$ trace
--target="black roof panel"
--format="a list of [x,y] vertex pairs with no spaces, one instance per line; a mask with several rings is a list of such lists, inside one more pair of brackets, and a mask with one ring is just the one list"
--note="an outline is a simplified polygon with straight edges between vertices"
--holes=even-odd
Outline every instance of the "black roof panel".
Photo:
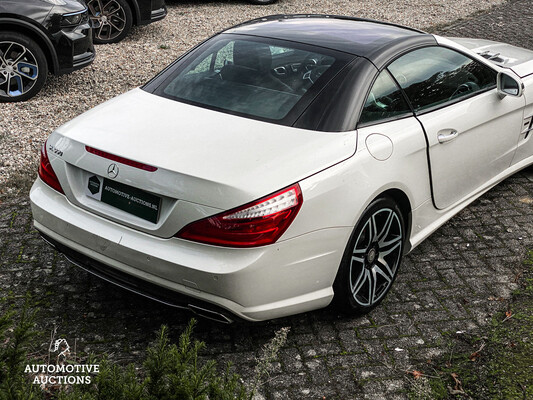
[[370,20],[336,16],[320,15],[275,15],[250,21],[229,29],[224,33],[234,33],[294,41],[328,48],[370,58],[381,50],[400,42],[418,41],[425,37],[434,40],[432,36],[421,31],[397,25]]

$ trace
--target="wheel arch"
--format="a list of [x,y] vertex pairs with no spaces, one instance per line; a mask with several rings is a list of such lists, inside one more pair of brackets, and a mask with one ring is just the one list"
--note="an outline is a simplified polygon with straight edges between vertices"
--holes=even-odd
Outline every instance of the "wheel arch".
[[25,35],[35,41],[42,49],[47,61],[49,71],[56,75],[59,70],[59,64],[56,51],[50,39],[46,35],[46,34],[32,24],[23,20],[6,17],[0,17],[0,23],[2,26],[2,31],[11,31]]
[[402,214],[405,226],[405,235],[404,254],[407,254],[411,249],[410,240],[409,240],[411,231],[412,223],[412,213],[411,215],[412,208],[410,199],[404,191],[396,188],[392,188],[384,191],[375,197],[370,203],[380,198],[387,197],[391,198],[398,206]]
[[[375,214],[368,214],[372,209],[377,210],[381,210],[382,205],[387,203],[389,208],[391,203],[397,205],[404,221],[404,228],[407,235],[410,231],[411,202],[408,196],[403,190],[396,188],[388,188],[377,193],[361,212],[355,225],[345,249],[333,283],[334,296],[331,304],[344,312],[353,313],[367,312],[374,308],[383,299],[386,292],[374,303],[366,305],[356,306],[351,297],[354,293],[348,292],[348,281],[351,271],[348,267],[351,262],[352,247],[356,238],[357,233],[363,231],[365,224],[362,223]],[[403,250],[399,253],[395,271],[399,269],[401,262],[401,258],[410,250],[409,240],[405,240]],[[396,275],[395,272],[391,279],[389,287],[386,291],[388,291]],[[366,260],[366,256],[360,256]],[[408,239],[408,235],[404,237]],[[374,261],[367,261],[372,263]]]
[[136,26],[140,24],[141,18],[141,14],[139,5],[137,1],[135,0],[126,0],[126,2],[130,7],[132,12],[133,18],[133,25]]

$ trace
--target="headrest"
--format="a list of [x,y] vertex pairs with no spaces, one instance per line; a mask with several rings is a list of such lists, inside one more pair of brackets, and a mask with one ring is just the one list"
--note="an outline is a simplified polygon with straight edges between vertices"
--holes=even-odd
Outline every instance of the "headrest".
[[267,44],[256,42],[238,40],[234,42],[233,55],[233,61],[235,65],[239,65],[259,71],[267,71],[271,69],[272,58],[270,48]]

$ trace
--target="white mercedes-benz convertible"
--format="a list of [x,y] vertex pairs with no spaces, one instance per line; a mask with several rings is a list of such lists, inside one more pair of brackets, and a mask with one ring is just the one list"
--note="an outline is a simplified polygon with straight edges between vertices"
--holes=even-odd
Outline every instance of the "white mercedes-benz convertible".
[[476,198],[507,177],[533,163],[533,52],[501,43],[470,39],[450,39],[387,23],[343,17],[307,16],[273,16],[254,20],[226,30],[189,51],[144,86],[117,97],[72,120],[52,133],[42,148],[39,175],[30,193],[35,227],[45,239],[77,265],[120,286],[177,307],[184,307],[209,318],[229,322],[236,316],[254,322],[322,308],[334,301],[343,310],[366,313],[383,299],[396,277],[403,256]]

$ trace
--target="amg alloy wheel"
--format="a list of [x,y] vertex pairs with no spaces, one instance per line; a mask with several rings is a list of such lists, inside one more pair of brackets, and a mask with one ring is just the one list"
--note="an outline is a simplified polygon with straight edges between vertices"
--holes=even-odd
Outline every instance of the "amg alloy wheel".
[[93,39],[95,43],[102,44],[117,43],[126,37],[133,23],[133,15],[130,7],[125,0],[88,0],[87,3],[90,18],[93,23]]
[[27,100],[37,94],[44,84],[48,71],[46,59],[40,47],[32,40],[25,36],[15,32],[2,32],[0,35],[0,102],[14,102]]
[[402,215],[397,205],[390,198],[382,198],[373,202],[365,211],[355,230],[351,240],[347,248],[335,282],[335,295],[337,303],[345,310],[363,312],[368,312],[380,302],[391,287],[396,276],[402,257],[404,238],[404,224]]

